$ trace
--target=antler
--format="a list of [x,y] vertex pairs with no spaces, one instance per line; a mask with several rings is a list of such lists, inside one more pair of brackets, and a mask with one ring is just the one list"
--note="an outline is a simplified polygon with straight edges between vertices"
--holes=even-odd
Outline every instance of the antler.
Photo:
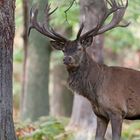
[[[81,39],[86,37],[89,36],[93,36],[101,34],[113,28],[118,27],[126,27],[131,23],[125,23],[121,25],[120,24],[121,21],[123,21],[123,17],[126,9],[128,5],[128,0],[126,0],[126,4],[124,5],[122,1],[122,0],[119,1],[121,2],[116,2],[116,0],[105,0],[106,6],[106,10],[102,18],[101,17],[100,21],[98,17],[98,22],[96,27],[89,31],[84,34],[80,37]],[[113,15],[111,22],[109,24],[105,25],[104,24],[106,20],[112,13]],[[111,6],[110,7],[109,9],[107,5]]]
[[37,21],[38,12],[38,8],[36,4],[35,6],[31,8],[30,13],[30,24],[28,33],[29,35],[32,28],[34,28],[35,29],[42,34],[54,40],[62,42],[66,42],[67,40],[67,39],[54,31],[52,27],[51,29],[47,26],[49,26],[49,18],[51,14],[55,12],[57,8],[55,9],[51,12],[49,12],[50,10],[50,5],[47,4],[45,10],[45,19],[43,24],[41,24],[41,23]]

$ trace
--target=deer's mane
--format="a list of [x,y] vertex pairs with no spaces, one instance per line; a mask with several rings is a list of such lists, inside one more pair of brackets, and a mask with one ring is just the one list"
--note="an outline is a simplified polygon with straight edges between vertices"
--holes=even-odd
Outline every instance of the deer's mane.
[[[72,91],[82,95],[83,96],[89,99],[92,98],[94,98],[92,97],[94,96],[90,97],[92,92],[93,93],[96,94],[97,86],[98,86],[98,82],[99,78],[97,73],[96,78],[94,75],[91,75],[92,71],[91,73],[91,68],[89,67],[93,67],[94,70],[98,69],[97,68],[97,63],[93,61],[87,53],[85,53],[85,55],[81,64],[75,71],[70,70],[69,72],[68,70],[69,75],[68,82],[69,86]],[[99,71],[96,72],[98,73]],[[93,80],[94,79],[96,80]]]

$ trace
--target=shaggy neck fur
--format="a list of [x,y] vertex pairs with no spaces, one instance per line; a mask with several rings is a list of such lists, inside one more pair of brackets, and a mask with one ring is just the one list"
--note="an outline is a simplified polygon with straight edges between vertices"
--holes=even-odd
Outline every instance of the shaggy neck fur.
[[[69,76],[68,80],[69,86],[73,91],[89,99],[90,100],[95,100],[97,91],[98,88],[101,83],[102,77],[101,73],[102,69],[102,65],[100,65],[93,61],[87,53],[85,52],[83,59],[80,66],[76,68],[70,69],[68,69]],[[92,92],[92,96],[91,94]],[[94,97],[93,95],[94,93]]]

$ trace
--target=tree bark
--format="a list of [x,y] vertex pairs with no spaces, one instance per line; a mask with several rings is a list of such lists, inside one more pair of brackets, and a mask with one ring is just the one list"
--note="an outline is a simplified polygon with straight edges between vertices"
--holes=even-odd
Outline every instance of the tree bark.
[[[92,107],[89,101],[85,98],[75,93],[74,99],[73,110],[69,127],[73,127],[74,126],[77,128],[84,128],[82,129],[88,128],[92,128],[89,130],[93,131],[96,127],[96,118],[92,110]],[[80,18],[81,22],[84,22],[84,32],[89,30],[96,26],[98,19],[98,18],[102,18],[103,14],[103,9],[105,5],[103,0],[80,0],[80,8],[81,16]],[[103,46],[103,36],[101,35],[93,39],[93,43],[91,47],[87,49],[87,51],[93,59],[100,63],[104,62],[103,61],[103,54],[102,50]]]
[[[50,112],[52,116],[59,117],[65,116],[66,117],[70,117],[72,112],[73,100],[73,95],[69,88],[68,90],[67,79],[67,72],[65,67],[63,63],[62,65],[63,60],[60,58],[62,58],[60,53],[53,51],[51,57],[51,74],[50,82],[51,80],[50,86],[51,84],[50,93]],[[73,28],[69,27],[66,29],[61,29],[60,31],[60,27],[57,27],[58,32],[63,35],[66,36],[67,34],[70,38],[72,34],[72,29]]]
[[[27,77],[25,85],[25,89],[23,105],[22,112],[22,119],[24,120],[29,119],[33,121],[37,120],[39,117],[50,114],[49,113],[49,96],[48,91],[49,73],[50,57],[51,51],[49,43],[46,37],[40,36],[42,35],[34,30],[33,29],[30,35],[29,46],[28,50],[27,67]],[[41,19],[44,12],[43,8],[44,9],[45,8],[46,0],[40,1],[42,0],[38,1],[40,5],[39,10],[42,13],[40,14],[39,15],[39,19]]]
[[[22,91],[20,99],[20,111],[22,111],[24,98],[25,90],[26,77],[27,75],[26,76],[27,65],[27,61],[28,45],[28,25],[29,21],[28,17],[29,13],[29,1],[27,0],[22,0],[23,10],[23,20],[24,24],[23,29],[23,44],[24,56],[23,65],[22,84]],[[22,114],[22,113],[23,112],[19,113]]]
[[67,80],[67,73],[65,67],[62,63],[62,59],[61,61],[59,56],[59,59],[56,54],[56,52],[53,52],[52,59],[52,66],[51,75],[50,82],[51,80],[50,97],[50,104],[51,106],[50,111],[52,116],[59,117],[63,116],[68,117],[70,117],[72,110],[73,99],[73,95],[70,90],[69,90],[66,82]]
[[0,140],[16,140],[15,131],[14,132],[13,114],[12,107],[13,109],[12,96],[12,83],[13,65],[13,43],[15,31],[15,19],[14,15],[15,9],[15,0],[1,0],[0,3]]

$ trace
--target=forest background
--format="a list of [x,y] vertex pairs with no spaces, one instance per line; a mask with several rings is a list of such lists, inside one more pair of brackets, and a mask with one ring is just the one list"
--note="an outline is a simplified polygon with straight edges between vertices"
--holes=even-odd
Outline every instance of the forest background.
[[[29,12],[28,11],[33,3],[39,3],[40,9],[39,19],[43,21],[44,10],[47,0],[37,1],[16,0],[16,30],[14,48],[14,63],[13,84],[14,108],[14,118],[16,125],[16,132],[19,138],[19,139],[40,140],[46,139],[50,140],[57,139],[73,139],[74,133],[70,130],[82,131],[82,127],[94,131],[95,125],[89,127],[88,122],[82,120],[91,120],[92,116],[87,118],[87,116],[80,116],[81,112],[85,112],[85,110],[80,111],[79,105],[75,111],[73,104],[81,104],[80,100],[75,102],[73,94],[69,90],[66,82],[67,78],[67,73],[65,68],[62,63],[63,55],[62,53],[51,49],[48,39],[33,30],[28,41],[27,35],[26,22],[28,23],[28,19],[25,18]],[[136,69],[140,69],[140,0],[129,0],[129,5],[126,11],[124,19],[132,23],[126,28],[119,28],[109,31],[102,36],[102,42],[99,48],[94,48],[92,51],[95,56],[99,57],[99,61],[103,62],[108,65],[122,66]],[[49,0],[52,9],[58,7],[58,8],[50,20],[50,24],[59,32],[67,36],[71,39],[75,38],[76,33],[79,28],[80,16],[80,6],[78,1],[68,0],[70,1],[62,0],[58,1],[54,0]],[[137,121],[132,122],[126,122],[123,128],[123,138],[128,140],[140,138],[140,122]],[[86,122],[84,123],[81,127],[81,122]],[[67,131],[63,129],[67,127]],[[69,6],[73,3],[72,7]],[[80,112],[79,114],[75,112]]]

